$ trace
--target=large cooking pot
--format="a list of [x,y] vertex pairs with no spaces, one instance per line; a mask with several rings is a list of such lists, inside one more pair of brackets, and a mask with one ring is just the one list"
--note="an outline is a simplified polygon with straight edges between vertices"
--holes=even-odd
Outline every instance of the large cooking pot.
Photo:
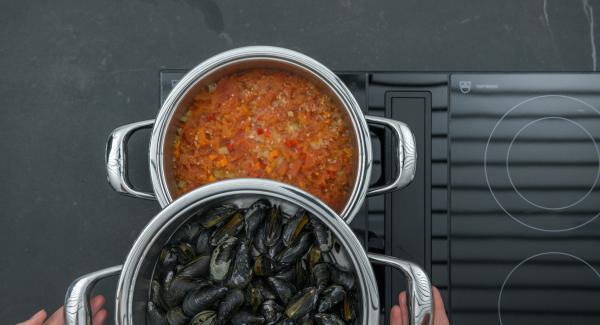
[[[350,196],[340,215],[345,220],[351,221],[362,204],[367,195],[380,194],[405,187],[412,181],[416,169],[414,136],[408,127],[402,122],[375,116],[365,116],[350,91],[336,75],[323,65],[311,58],[300,53],[282,48],[262,46],[250,46],[227,51],[212,57],[195,67],[178,82],[163,104],[155,120],[142,121],[122,126],[113,131],[107,142],[106,163],[108,181],[114,190],[139,198],[158,200],[162,208],[173,201],[176,187],[170,152],[180,117],[184,115],[198,90],[206,85],[234,72],[252,68],[270,68],[288,71],[304,77],[316,84],[344,107],[355,135],[357,155],[355,182]],[[389,128],[396,140],[396,152],[394,161],[396,174],[391,183],[369,189],[372,164],[371,141],[369,133],[369,125]],[[149,152],[150,171],[153,193],[137,190],[129,183],[127,175],[127,142],[132,133],[143,128],[153,128],[151,136]]]
[[149,287],[155,265],[162,248],[178,228],[194,215],[210,207],[223,202],[247,203],[261,197],[276,201],[285,206],[302,207],[325,224],[336,238],[341,249],[332,251],[334,260],[355,270],[359,298],[357,316],[357,324],[379,324],[380,306],[377,284],[370,262],[392,266],[399,269],[406,275],[409,298],[409,305],[411,324],[431,324],[432,316],[432,304],[431,285],[427,275],[421,268],[413,263],[386,256],[365,252],[359,241],[345,222],[330,208],[316,197],[293,186],[269,180],[249,179],[236,179],[206,185],[180,197],[154,217],[139,235],[122,266],[116,266],[88,274],[74,281],[67,292],[65,304],[65,317],[67,325],[91,325],[89,295],[95,283],[105,277],[120,274],[116,296],[115,320],[117,325],[130,324],[145,324],[145,308],[149,293]]

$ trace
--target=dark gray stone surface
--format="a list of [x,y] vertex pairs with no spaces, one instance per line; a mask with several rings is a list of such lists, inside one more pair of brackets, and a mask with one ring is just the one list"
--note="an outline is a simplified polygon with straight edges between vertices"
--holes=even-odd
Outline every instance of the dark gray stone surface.
[[[597,68],[594,43],[600,47],[600,1],[521,1],[422,1],[255,1],[167,0],[123,1],[16,1],[0,3],[0,140],[2,177],[0,183],[0,319],[7,324],[26,318],[39,308],[53,309],[61,305],[67,285],[79,275],[104,267],[121,263],[138,233],[159,208],[155,202],[123,197],[111,191],[105,181],[104,147],[107,134],[118,125],[153,117],[158,109],[158,70],[166,68],[187,68],[218,52],[235,47],[253,44],[277,45],[298,50],[314,57],[335,70],[470,71],[590,71]],[[148,137],[146,133],[135,137],[132,146],[133,180],[142,187],[149,188],[146,155]],[[114,281],[101,286],[103,292],[114,291]]]

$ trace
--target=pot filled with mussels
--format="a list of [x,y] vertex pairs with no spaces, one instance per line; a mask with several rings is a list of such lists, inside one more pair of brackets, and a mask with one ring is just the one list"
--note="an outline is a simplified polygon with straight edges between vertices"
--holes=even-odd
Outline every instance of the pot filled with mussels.
[[293,186],[274,181],[257,179],[238,179],[213,183],[187,193],[170,204],[151,220],[136,240],[124,264],[88,274],[74,281],[67,293],[65,304],[66,324],[91,324],[89,296],[94,284],[100,279],[114,275],[120,275],[116,295],[115,324],[166,324],[170,325],[247,324],[378,324],[380,315],[379,294],[371,263],[388,265],[399,269],[407,276],[411,324],[430,324],[432,317],[431,284],[425,272],[413,263],[382,255],[366,253],[348,225],[329,207],[314,196]]

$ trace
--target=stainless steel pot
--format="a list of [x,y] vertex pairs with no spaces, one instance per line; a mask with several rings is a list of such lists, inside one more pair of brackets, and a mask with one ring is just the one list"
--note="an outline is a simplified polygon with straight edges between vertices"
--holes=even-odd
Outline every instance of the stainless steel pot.
[[[179,119],[186,111],[198,89],[233,72],[253,68],[273,68],[292,72],[308,79],[339,101],[346,111],[348,119],[354,130],[358,161],[355,182],[350,198],[340,215],[344,220],[351,221],[362,204],[367,195],[380,194],[405,187],[412,181],[416,169],[415,143],[413,134],[404,122],[373,116],[365,116],[350,91],[336,75],[323,65],[311,58],[297,52],[282,48],[262,46],[250,46],[236,49],[221,53],[201,63],[183,77],[168,96],[155,119],[124,125],[114,130],[108,139],[106,153],[106,164],[108,181],[114,190],[135,197],[147,199],[157,199],[162,208],[173,201],[173,191],[176,187],[170,152]],[[395,169],[397,173],[391,183],[379,187],[369,188],[372,164],[371,141],[369,133],[369,125],[389,128],[396,140]],[[153,128],[150,142],[149,157],[153,193],[136,190],[127,179],[127,143],[130,136],[136,131],[145,128]]]
[[95,283],[105,277],[120,274],[116,296],[115,320],[117,325],[130,324],[145,324],[145,307],[149,294],[149,285],[157,258],[162,248],[177,229],[184,224],[193,215],[216,204],[224,202],[249,203],[259,197],[266,197],[289,207],[301,206],[324,223],[334,234],[341,249],[334,252],[332,256],[338,263],[347,265],[355,270],[360,299],[357,319],[359,324],[379,324],[380,306],[377,284],[370,262],[392,266],[399,269],[406,275],[409,298],[409,305],[411,324],[431,324],[432,316],[431,284],[425,272],[418,266],[413,263],[382,255],[366,253],[349,227],[338,215],[319,199],[295,187],[274,181],[254,179],[238,179],[213,183],[195,190],[179,198],[154,217],[138,237],[130,251],[124,264],[88,274],[74,281],[67,293],[65,303],[65,317],[67,325],[91,325],[91,316],[89,302],[89,295]]

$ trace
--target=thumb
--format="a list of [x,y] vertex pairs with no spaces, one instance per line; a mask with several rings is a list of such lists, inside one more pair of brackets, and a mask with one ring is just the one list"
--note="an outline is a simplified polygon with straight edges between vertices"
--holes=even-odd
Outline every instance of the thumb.
[[29,319],[23,322],[16,324],[19,325],[41,325],[44,321],[46,319],[47,315],[46,311],[42,309],[36,313]]

